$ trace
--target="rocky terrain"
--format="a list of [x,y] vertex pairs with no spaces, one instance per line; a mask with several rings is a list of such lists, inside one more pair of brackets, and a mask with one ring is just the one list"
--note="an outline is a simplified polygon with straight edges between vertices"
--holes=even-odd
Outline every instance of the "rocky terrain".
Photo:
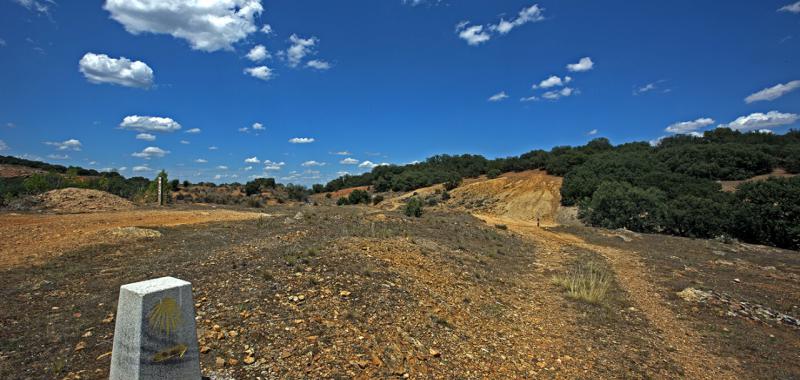
[[[792,323],[800,312],[800,260],[796,252],[730,242],[691,239],[571,226],[559,226],[547,217],[560,211],[545,188],[553,182],[534,172],[503,179],[471,181],[452,191],[451,199],[426,208],[422,218],[410,218],[386,205],[402,205],[403,199],[389,199],[379,206],[272,205],[253,213],[192,207],[69,215],[0,215],[4,246],[0,294],[7,302],[0,315],[6,326],[0,333],[0,379],[103,379],[108,375],[118,290],[122,284],[168,275],[193,282],[203,373],[211,379],[352,378],[484,379],[489,378],[625,378],[692,379],[800,378],[800,330]],[[567,287],[586,281],[581,275],[588,264],[604,283],[591,297]],[[60,243],[39,254],[36,246],[59,227]],[[557,207],[539,216],[548,223],[537,227],[534,210],[554,203]],[[504,206],[510,203],[532,208],[523,213]],[[99,229],[106,239],[79,232]],[[417,196],[436,195],[436,189],[420,190]],[[8,262],[8,247],[14,247],[15,262]],[[29,231],[38,231],[38,238],[24,238]],[[471,199],[487,199],[477,207]],[[23,259],[30,252],[37,260]]]

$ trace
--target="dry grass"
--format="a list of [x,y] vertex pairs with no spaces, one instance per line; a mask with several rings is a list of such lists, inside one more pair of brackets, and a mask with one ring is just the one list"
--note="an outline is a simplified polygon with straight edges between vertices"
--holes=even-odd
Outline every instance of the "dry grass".
[[586,302],[592,304],[603,304],[606,300],[609,289],[611,285],[611,277],[610,273],[602,264],[592,261],[579,263],[565,274],[553,277],[553,283],[561,287],[565,290],[568,297]]

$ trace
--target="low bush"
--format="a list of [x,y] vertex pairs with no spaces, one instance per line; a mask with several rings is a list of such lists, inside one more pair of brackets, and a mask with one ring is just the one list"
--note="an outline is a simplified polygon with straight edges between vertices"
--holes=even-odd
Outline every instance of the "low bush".
[[421,217],[423,213],[423,201],[416,197],[411,197],[407,203],[404,209],[405,216]]

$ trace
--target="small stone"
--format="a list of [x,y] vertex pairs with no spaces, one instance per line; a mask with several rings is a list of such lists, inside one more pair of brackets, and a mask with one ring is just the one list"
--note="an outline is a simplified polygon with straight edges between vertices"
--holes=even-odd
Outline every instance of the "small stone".
[[255,358],[252,356],[247,355],[243,360],[244,363],[248,365],[252,364],[255,362]]
[[92,331],[88,331],[86,332],[81,336],[85,338],[90,337],[93,335]]
[[433,357],[437,357],[441,356],[441,354],[438,350],[431,348],[430,347],[429,352],[430,356]]
[[734,278],[733,281],[737,283],[739,283],[742,281],[738,278]]
[[234,330],[232,330],[228,332],[228,335],[232,338],[236,338],[234,337],[238,336],[238,332]]
[[106,318],[102,320],[102,323],[106,324],[110,323],[114,321],[114,315],[113,313],[109,313]]
[[351,295],[351,292],[349,291],[343,290],[338,294],[342,297],[347,297]]
[[209,352],[212,349],[208,346],[203,346],[201,347],[200,347],[199,351],[204,354]]
[[221,329],[221,327],[219,325],[215,324],[212,328],[213,331],[220,331]]
[[233,366],[237,365],[240,362],[237,359],[233,358],[229,358],[228,361],[228,365]]
[[110,357],[112,353],[110,350],[109,352],[107,352],[98,356],[96,359],[97,361],[104,359],[102,358]]
[[79,341],[81,342],[78,342],[74,349],[74,351],[79,351],[85,349],[87,345],[84,341]]
[[224,359],[220,357],[216,357],[215,362],[215,366],[218,368],[223,368],[225,364],[225,360]]
[[536,365],[540,368],[544,368],[546,367],[546,363],[543,361],[538,361]]

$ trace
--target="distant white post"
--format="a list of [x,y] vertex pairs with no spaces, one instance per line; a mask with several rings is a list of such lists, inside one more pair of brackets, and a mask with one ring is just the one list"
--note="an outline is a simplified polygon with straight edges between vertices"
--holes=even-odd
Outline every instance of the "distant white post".
[[117,311],[110,374],[110,380],[154,380],[158,379],[193,380],[201,379],[193,297],[190,283],[170,276],[121,286]]
[[158,178],[157,183],[158,181],[158,203],[159,205],[163,205],[162,185],[162,178],[159,174]]

